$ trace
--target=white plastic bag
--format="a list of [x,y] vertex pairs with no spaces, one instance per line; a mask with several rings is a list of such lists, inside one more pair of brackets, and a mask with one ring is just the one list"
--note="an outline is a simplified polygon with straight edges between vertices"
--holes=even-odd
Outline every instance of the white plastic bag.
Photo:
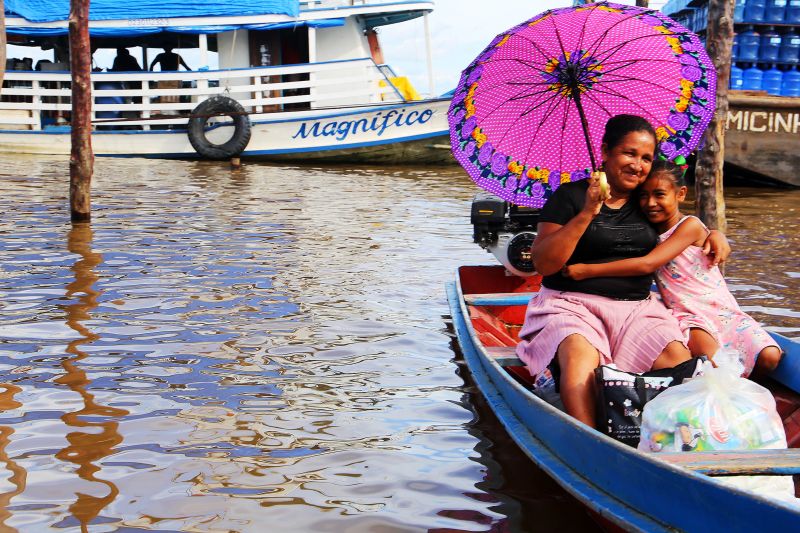
[[779,501],[798,506],[800,502],[794,495],[794,484],[792,476],[722,476],[713,478],[719,483],[748,492],[754,493],[773,501]]
[[[668,389],[645,405],[642,415],[641,437],[637,449],[652,452],[670,451],[674,452],[714,450],[787,449],[785,432],[772,395],[766,388],[740,376],[743,367],[735,352],[731,354],[716,354],[714,360],[721,355],[719,368],[714,368],[710,362],[703,362],[703,374]],[[794,484],[791,476],[733,476],[714,479],[720,483],[769,498],[797,504],[794,494]]]
[[772,395],[768,390],[754,382],[740,377],[740,366],[728,365],[715,368],[709,362],[705,362],[702,375],[670,388],[646,404],[642,416],[641,434],[638,449],[652,452],[667,451],[741,450],[754,449],[778,449],[787,447],[785,432]]
[[718,368],[728,369],[732,372],[739,376],[744,376],[745,368],[744,360],[737,350],[732,349],[720,348],[714,355],[712,359]]

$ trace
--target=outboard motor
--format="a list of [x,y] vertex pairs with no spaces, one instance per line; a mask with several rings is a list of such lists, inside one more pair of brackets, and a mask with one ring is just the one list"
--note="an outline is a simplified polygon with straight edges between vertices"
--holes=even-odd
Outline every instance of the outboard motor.
[[473,241],[494,255],[508,271],[519,276],[529,276],[535,273],[531,258],[530,249],[536,236],[536,229],[539,217],[539,209],[530,208],[511,204],[489,193],[481,192],[474,197],[471,212],[471,221],[474,230]]

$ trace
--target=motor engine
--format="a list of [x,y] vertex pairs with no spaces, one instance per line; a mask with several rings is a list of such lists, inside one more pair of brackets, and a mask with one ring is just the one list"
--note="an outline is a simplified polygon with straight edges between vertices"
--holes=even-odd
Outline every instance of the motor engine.
[[539,217],[539,209],[530,208],[511,204],[492,194],[481,192],[474,197],[471,210],[471,222],[474,230],[473,241],[494,255],[508,271],[519,276],[529,276],[535,273],[531,258],[530,249],[536,236],[536,229]]

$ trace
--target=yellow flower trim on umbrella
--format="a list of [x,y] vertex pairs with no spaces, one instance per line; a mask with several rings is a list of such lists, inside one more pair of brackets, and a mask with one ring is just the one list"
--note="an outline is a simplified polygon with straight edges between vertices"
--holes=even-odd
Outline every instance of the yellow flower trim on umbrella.
[[528,27],[533,27],[545,20],[549,18],[550,18],[550,13],[547,13],[541,17],[534,20],[528,23]]
[[482,132],[481,128],[477,128],[473,131],[472,136],[475,141],[478,148],[482,147],[485,142],[486,142],[487,138],[486,134]]
[[517,175],[521,175],[524,169],[524,166],[517,161],[511,161],[508,165],[508,170],[512,173]]

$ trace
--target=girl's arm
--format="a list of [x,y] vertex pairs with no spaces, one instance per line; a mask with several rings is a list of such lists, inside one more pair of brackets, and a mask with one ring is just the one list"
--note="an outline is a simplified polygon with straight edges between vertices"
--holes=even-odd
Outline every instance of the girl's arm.
[[703,253],[710,256],[712,266],[722,265],[727,259],[731,252],[730,246],[726,237],[721,231],[711,229],[703,245]]
[[702,244],[706,238],[706,231],[702,224],[696,218],[690,218],[682,223],[673,233],[670,237],[658,245],[646,256],[615,261],[607,263],[593,264],[577,264],[566,266],[563,271],[566,276],[576,280],[597,277],[618,277],[650,274],[679,255],[689,246],[698,243]]
[[564,225],[548,222],[540,222],[537,226],[537,236],[533,244],[531,251],[533,263],[537,272],[544,276],[553,274],[559,271],[573,253],[578,242],[594,218],[600,211],[603,201],[598,178],[595,176],[590,178],[590,184],[586,192],[585,203],[582,210]]

